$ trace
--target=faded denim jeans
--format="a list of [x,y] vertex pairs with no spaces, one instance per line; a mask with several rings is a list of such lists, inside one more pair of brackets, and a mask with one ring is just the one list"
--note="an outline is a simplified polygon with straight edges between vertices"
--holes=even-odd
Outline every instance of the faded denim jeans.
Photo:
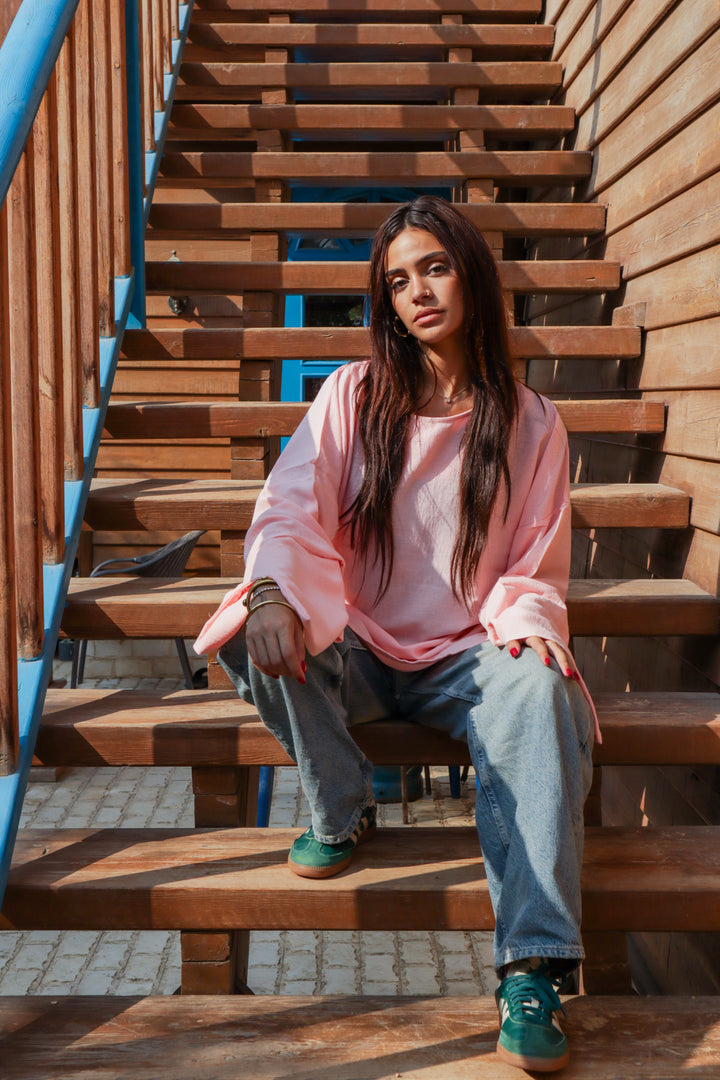
[[584,957],[580,932],[580,876],[583,846],[583,808],[592,777],[593,717],[580,685],[545,665],[529,647],[516,659],[488,642],[415,672],[397,671],[378,660],[351,632],[316,657],[307,655],[306,685],[289,678],[270,679],[248,662],[242,629],[219,653],[219,660],[243,698],[254,703],[265,724],[297,764],[301,783],[309,803],[315,837],[327,843],[339,843],[353,832],[364,806],[373,801],[371,763],[354,742],[349,730],[353,725],[395,716],[447,732],[454,739],[467,741],[477,778],[476,821],[496,923],[494,943],[496,968],[529,956],[542,956],[572,966]]

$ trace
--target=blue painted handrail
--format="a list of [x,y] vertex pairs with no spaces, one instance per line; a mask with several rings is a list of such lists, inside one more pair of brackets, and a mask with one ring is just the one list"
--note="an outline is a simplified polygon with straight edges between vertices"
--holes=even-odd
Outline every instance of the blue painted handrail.
[[[193,0],[179,7],[179,37],[172,42],[172,72],[164,78],[165,109],[155,114],[156,149],[152,156],[143,153],[140,111],[140,69],[138,49],[138,0],[126,0],[128,115],[128,169],[130,198],[131,274],[115,279],[115,337],[99,339],[100,402],[97,408],[83,408],[83,477],[65,485],[65,553],[63,563],[43,567],[44,609],[44,646],[41,655],[31,661],[18,661],[19,749],[16,773],[0,778],[0,901],[4,892],[46,690],[52,674],[53,659],[107,408],[125,327],[145,325],[144,232],[157,173],[157,163],[151,170],[151,182],[143,194],[143,179],[147,175],[148,157],[159,163],[190,21]],[[0,203],[4,201],[52,72],[80,0],[24,0],[0,50]]]

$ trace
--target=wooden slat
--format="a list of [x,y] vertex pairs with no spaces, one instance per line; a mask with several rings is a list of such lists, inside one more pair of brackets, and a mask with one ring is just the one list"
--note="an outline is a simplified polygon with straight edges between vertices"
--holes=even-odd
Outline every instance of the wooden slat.
[[[4,392],[0,397],[0,777],[14,772],[18,748],[18,718],[16,620],[14,508],[13,482],[12,419],[10,395]],[[8,266],[7,203],[0,206],[0,303],[4,310],[8,310]],[[11,385],[9,329],[6,319],[0,322],[0,379],[4,388]]]
[[[195,637],[207,619],[218,607],[226,592],[238,585],[235,579],[193,579],[111,578],[95,579],[72,578],[62,628],[62,636],[104,639],[139,638]],[[693,634],[710,635],[717,633],[720,601],[687,580],[648,579],[644,580],[572,580],[567,594],[571,633],[578,636],[656,636]],[[169,527],[148,513],[149,529]],[[140,524],[136,517],[129,525],[135,529]]]
[[[215,358],[269,359],[276,358],[362,358],[368,355],[368,334],[364,328],[314,328],[288,329],[282,328],[242,329],[208,328],[199,327],[159,329],[149,333],[127,331],[123,341],[125,355],[134,359]],[[637,327],[546,326],[542,327],[511,327],[509,333],[511,352],[515,359],[568,358],[629,358],[640,354],[640,331]]]
[[[60,247],[60,283],[62,316],[63,394],[65,444],[65,480],[72,481],[81,479],[83,467],[82,404],[81,374],[78,361],[79,349],[79,322],[77,278],[78,251],[77,220],[75,93],[74,49],[73,45],[74,27],[71,27],[57,61],[58,147],[58,176],[60,223],[59,235]],[[113,0],[113,5],[118,5],[120,0]]]
[[65,536],[64,491],[63,375],[62,367],[59,227],[59,206],[57,180],[58,159],[55,86],[55,77],[53,73],[35,121],[33,131],[35,158],[35,252],[37,295],[42,299],[36,310],[38,346],[39,394],[43,560],[51,565],[63,560]]
[[[35,753],[44,764],[54,766],[168,766],[291,765],[290,758],[260,720],[254,707],[240,700],[234,691],[181,691],[169,694],[82,689],[49,690]],[[594,764],[720,764],[720,695],[692,693],[600,693],[593,695],[604,740],[594,748]],[[467,745],[425,726],[391,719],[353,728],[353,737],[376,765],[441,764],[470,764]]]
[[[128,439],[173,439],[186,437],[190,432],[195,437],[266,437],[275,435],[286,436],[292,434],[309,407],[308,403],[226,401],[146,402],[112,402],[108,409],[105,427],[105,438]],[[632,401],[557,401],[555,403],[568,432],[600,432],[659,433],[664,430],[664,406],[658,402]]]
[[[0,1038],[5,1049],[5,1080],[54,1080],[59,1074],[101,1080],[108,1058],[122,1062],[122,1071],[138,1077],[172,1075],[173,1080],[274,1080],[281,1068],[284,1080],[305,1080],[310,1076],[356,1080],[402,1076],[405,1080],[471,1080],[514,1080],[523,1074],[500,1061],[496,1054],[497,1010],[493,997],[377,997],[189,996],[145,998],[65,997],[51,996],[0,998]],[[594,994],[565,1000],[563,1026],[571,1047],[571,1062],[562,1075],[570,1080],[678,1080],[679,1069],[694,1080],[714,1080],[720,1070],[720,1008],[717,997],[603,997]]]
[[[394,207],[386,204],[268,203],[233,203],[222,201],[202,203],[189,201],[163,202],[161,191],[151,210],[149,239],[157,238],[160,230],[166,230],[176,238],[194,236],[201,238],[220,230],[291,232],[310,237],[336,236],[370,237],[385,221]],[[459,203],[455,206],[483,232],[500,232],[508,236],[586,235],[602,230],[605,218],[605,208],[597,204],[565,203],[491,203]]]
[[314,46],[323,48],[389,46],[398,51],[415,46],[463,46],[475,49],[492,50],[491,58],[497,58],[497,51],[505,53],[544,54],[552,47],[554,32],[552,27],[535,24],[521,26],[496,24],[342,23],[227,23],[220,18],[212,22],[199,22],[191,26],[186,47],[183,56],[184,60],[196,59],[200,51],[232,53],[230,46],[264,45],[276,48],[286,48]]
[[221,0],[215,3],[205,0],[194,7],[193,18],[199,21],[217,21],[218,12],[223,12],[223,19],[230,21],[234,16],[240,21],[245,21],[247,12],[267,12],[274,13],[280,10],[290,13],[313,14],[329,13],[338,16],[385,13],[392,14],[428,14],[435,15],[444,12],[481,16],[488,21],[523,21],[537,17],[541,12],[543,0],[282,0],[282,4],[275,0]]
[[100,336],[113,337],[115,324],[114,299],[114,234],[113,211],[112,83],[109,0],[96,0],[93,9],[93,60],[95,83],[94,100],[97,135],[96,150],[97,250],[98,262],[98,329]]
[[[195,480],[191,481],[96,479],[93,483],[85,519],[91,527],[109,529],[142,526],[152,529],[189,529],[193,526],[204,529],[245,529],[249,527],[259,490],[256,484],[245,481],[223,480]],[[684,492],[658,484],[571,484],[572,523],[574,527],[591,528],[655,527],[670,528],[686,528],[689,522],[689,498]]]
[[12,404],[13,482],[16,564],[17,638],[18,656],[27,660],[37,657],[42,650],[44,638],[40,469],[39,382],[35,311],[37,300],[34,260],[34,217],[33,140],[30,136],[7,194],[8,300],[9,345],[11,360],[11,380],[4,393],[9,390]]
[[[211,295],[247,291],[274,291],[286,293],[320,291],[327,294],[366,292],[369,264],[362,262],[189,262],[149,262],[147,266],[147,289],[155,293],[170,292],[174,294],[188,292]],[[565,262],[515,261],[498,261],[498,271],[503,288],[522,293],[606,292],[617,289],[620,283],[620,268],[618,264],[601,261],[578,260]]]
[[80,0],[75,19],[75,87],[77,172],[74,179],[77,186],[77,218],[78,240],[77,295],[75,300],[81,312],[79,323],[79,342],[82,379],[82,404],[89,408],[97,408],[99,403],[99,311],[96,182],[96,128],[95,124],[92,9],[90,0]]
[[125,5],[123,0],[109,0],[112,86],[112,113],[113,205],[115,276],[128,276],[131,271],[129,194],[129,176],[127,134],[126,37],[125,26]]
[[328,152],[309,153],[205,151],[169,152],[164,155],[161,166],[160,181],[166,184],[192,183],[205,187],[219,186],[225,188],[248,185],[249,180],[268,179],[294,179],[337,184],[365,179],[377,184],[414,182],[457,183],[470,178],[491,178],[500,186],[517,185],[570,184],[589,174],[592,156],[582,151],[517,151],[479,151],[398,153]]
[[[494,919],[475,828],[384,828],[359,849],[348,872],[325,880],[302,881],[287,870],[287,852],[298,831],[281,829],[178,830],[29,830],[19,832],[0,924],[13,929],[261,929],[484,930],[493,928]],[[711,827],[587,829],[583,873],[583,925],[586,930],[720,930],[720,829]]]
[[430,105],[377,103],[372,105],[356,103],[343,105],[323,104],[294,104],[280,105],[228,103],[175,104],[171,117],[169,137],[179,128],[185,134],[195,128],[214,138],[221,137],[224,128],[241,132],[267,129],[321,136],[331,132],[346,132],[348,128],[360,129],[365,136],[375,132],[391,132],[399,137],[408,130],[415,139],[424,134],[439,134],[468,130],[484,130],[497,135],[522,134],[529,137],[558,136],[573,129],[575,112],[566,106],[527,104],[495,105]]

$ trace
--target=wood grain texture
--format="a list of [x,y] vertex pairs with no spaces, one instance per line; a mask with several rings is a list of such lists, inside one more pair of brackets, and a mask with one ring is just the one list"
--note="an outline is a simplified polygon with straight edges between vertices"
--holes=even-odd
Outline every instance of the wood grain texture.
[[[371,843],[361,846],[347,872],[321,881],[300,880],[287,869],[287,852],[299,830],[272,829],[188,830],[25,830],[18,837],[1,919],[7,929],[317,929],[491,929],[495,923],[474,827],[379,829]],[[587,828],[582,876],[584,927],[597,930],[719,930],[720,829],[712,827],[633,829]]]
[[[182,766],[289,765],[290,759],[260,720],[254,707],[240,700],[234,692],[186,691],[165,694],[131,691],[80,689],[48,691],[36,752],[43,764],[59,766],[140,765]],[[594,697],[604,741],[594,747],[594,764],[628,764],[637,763],[678,764],[720,763],[720,695],[684,693],[598,693]],[[352,735],[375,764],[470,764],[468,746],[431,729],[392,718],[356,727]]]
[[[136,528],[143,525],[155,529],[188,529],[192,526],[205,529],[244,529],[249,528],[260,486],[241,480],[201,480],[193,481],[96,479],[93,483],[85,519],[90,526],[120,529],[126,526]],[[572,525],[583,528],[638,527],[685,528],[689,522],[689,500],[685,493],[663,485],[647,484],[581,484],[571,486]]]
[[[230,202],[222,198],[209,203],[190,202],[190,191],[186,202],[164,202],[161,189],[150,213],[150,238],[166,233],[197,235],[199,239],[210,230],[297,231],[306,236],[324,236],[330,229],[335,236],[370,236],[386,219],[393,208],[383,204],[323,203],[252,203]],[[605,218],[604,207],[594,204],[494,203],[456,204],[458,209],[482,231],[497,231],[514,236],[539,236],[554,233],[586,235],[602,229]],[[206,138],[208,133],[199,128],[199,134]]]
[[[321,291],[325,294],[365,292],[367,287],[367,264],[362,262],[235,262],[229,252],[229,262],[147,262],[147,287],[154,292],[230,293],[243,291],[306,292]],[[620,283],[619,266],[610,262],[582,260],[566,262],[519,261],[499,261],[498,270],[503,288],[519,293],[540,292],[603,292],[616,289]]]
[[[8,775],[14,772],[18,747],[17,643],[17,626],[15,584],[15,545],[12,434],[12,416],[10,395],[4,392],[0,397],[0,775]],[[0,302],[6,310],[8,305],[8,265],[7,209],[5,203],[0,209]],[[6,321],[0,327],[0,378],[4,387],[11,385],[9,330]]]
[[[62,1076],[82,1076],[88,1080],[109,1080],[119,1070],[140,1080],[170,1075],[176,1080],[294,1080],[328,1076],[351,1080],[449,1080],[515,1080],[519,1073],[496,1056],[497,1010],[493,997],[404,998],[371,996],[342,998],[261,996],[252,997],[66,998],[55,996],[1,999],[0,1034],[6,1080],[57,1080]],[[562,1075],[571,1080],[675,1080],[682,1074],[697,1080],[715,1080],[720,1060],[720,1014],[717,998],[615,998],[592,995],[564,1000],[564,1026],[571,1048],[571,1062]]]
[[[484,21],[533,21],[541,14],[542,0],[282,0],[282,11],[288,13],[300,12],[304,14],[329,12],[344,17],[349,14],[376,13],[437,15],[440,11],[482,16]],[[279,0],[228,0],[216,3],[211,0],[205,0],[195,6],[194,15],[197,21],[217,21],[219,11],[223,13],[223,19],[245,21],[247,12],[277,13]]]
[[[61,632],[64,636],[115,639],[129,636],[142,638],[195,637],[227,592],[238,583],[233,579],[187,579],[109,578],[97,579],[72,578]],[[616,635],[620,636],[697,634],[712,635],[717,634],[720,600],[686,580],[611,580],[571,580],[567,601],[571,632],[579,636]]]
[[[192,327],[184,330],[173,326],[152,332],[128,331],[124,337],[123,350],[125,359],[138,361],[188,359],[209,363],[220,358],[240,358],[244,361],[287,357],[335,359],[365,358],[369,353],[369,337],[365,328],[307,328],[295,329],[277,328],[249,329]],[[510,353],[515,359],[604,358],[629,358],[639,355],[641,347],[640,331],[636,327],[592,326],[534,326],[509,328]],[[349,263],[349,275],[361,273]],[[294,264],[269,264],[274,267],[298,265]],[[273,269],[270,273],[280,275],[281,269]]]
[[232,46],[262,45],[277,48],[288,48],[312,46],[330,48],[379,46],[386,45],[404,55],[409,47],[435,45],[448,47],[459,46],[488,50],[490,59],[507,59],[507,55],[545,55],[552,46],[554,35],[553,27],[535,24],[507,26],[494,24],[348,23],[247,23],[225,22],[220,14],[217,20],[198,22],[191,26],[183,59],[196,59],[198,52],[217,52],[231,58],[233,54]]
[[[112,404],[108,408],[105,426],[105,439],[143,439],[182,438],[191,430],[197,438],[291,435],[310,406],[303,402],[234,402],[218,401],[156,402],[140,401]],[[559,414],[568,432],[599,432],[662,433],[665,425],[665,408],[661,402],[627,401],[579,401],[556,401]],[[125,343],[130,333],[126,332]]]
[[385,185],[430,180],[440,183],[457,183],[470,178],[491,178],[503,186],[534,184],[569,184],[588,175],[591,167],[591,156],[584,151],[511,151],[480,151],[396,153],[330,152],[307,153],[206,151],[168,152],[163,157],[158,185],[183,182],[189,185],[223,187],[246,186],[250,180],[273,179],[316,179],[321,176],[335,185],[362,179]]

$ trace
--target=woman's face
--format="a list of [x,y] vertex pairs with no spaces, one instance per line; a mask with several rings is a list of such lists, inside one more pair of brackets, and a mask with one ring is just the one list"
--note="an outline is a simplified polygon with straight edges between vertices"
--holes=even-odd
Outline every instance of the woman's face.
[[386,282],[395,311],[409,332],[423,344],[432,349],[456,343],[461,346],[464,341],[464,305],[461,282],[439,240],[430,231],[407,227],[391,242],[387,250],[385,272]]

